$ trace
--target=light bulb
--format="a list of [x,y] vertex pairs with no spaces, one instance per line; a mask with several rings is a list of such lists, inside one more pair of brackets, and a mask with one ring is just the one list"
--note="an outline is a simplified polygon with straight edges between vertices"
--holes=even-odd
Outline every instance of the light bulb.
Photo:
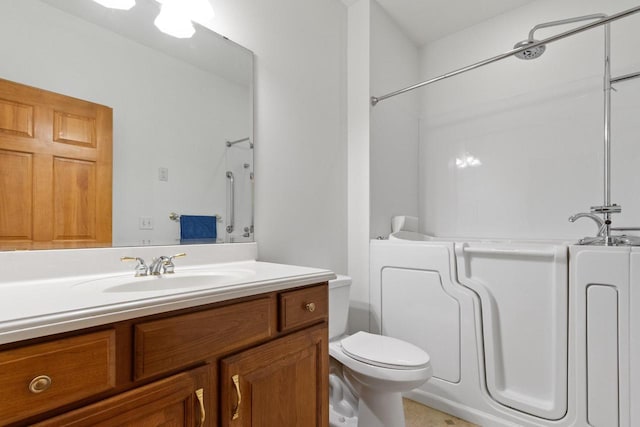
[[195,22],[204,23],[211,21],[215,15],[212,7],[208,0],[155,0],[162,5],[173,2],[175,7],[180,7],[189,18],[191,20]]
[[154,22],[155,26],[163,32],[177,38],[191,38],[195,32],[195,29],[187,13],[181,5],[179,1],[172,0],[163,2],[160,12]]

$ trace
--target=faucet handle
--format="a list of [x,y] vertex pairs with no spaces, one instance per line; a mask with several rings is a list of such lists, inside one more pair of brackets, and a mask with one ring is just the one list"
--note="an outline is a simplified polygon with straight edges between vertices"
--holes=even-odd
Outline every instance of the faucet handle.
[[139,262],[138,263],[135,268],[135,275],[136,277],[149,275],[148,274],[149,270],[148,267],[143,259],[139,257],[132,257],[124,256],[119,259],[123,262],[135,261]]
[[164,264],[164,273],[167,274],[173,274],[174,272],[175,266],[173,262],[173,258],[178,258],[185,257],[187,253],[179,253],[169,257],[168,258]]

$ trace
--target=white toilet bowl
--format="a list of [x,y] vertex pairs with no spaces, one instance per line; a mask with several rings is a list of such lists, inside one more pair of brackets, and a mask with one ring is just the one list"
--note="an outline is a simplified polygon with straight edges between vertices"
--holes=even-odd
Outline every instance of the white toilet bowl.
[[[350,278],[341,275],[332,285],[330,281],[330,299],[329,312],[330,334],[329,353],[333,360],[341,365],[342,378],[338,382],[335,371],[331,377],[332,389],[330,400],[330,427],[404,427],[405,421],[401,393],[419,387],[433,375],[429,355],[417,346],[395,338],[363,332],[358,332],[350,336],[336,336],[337,332],[345,330],[344,313],[336,313],[332,328],[332,315],[335,310],[345,304],[344,288],[350,285]],[[354,395],[357,400],[357,408],[345,411],[350,399],[334,401],[341,398],[343,394]],[[335,387],[341,387],[349,390],[336,392]],[[336,326],[335,320],[340,321],[340,327]],[[348,308],[348,297],[346,303]]]

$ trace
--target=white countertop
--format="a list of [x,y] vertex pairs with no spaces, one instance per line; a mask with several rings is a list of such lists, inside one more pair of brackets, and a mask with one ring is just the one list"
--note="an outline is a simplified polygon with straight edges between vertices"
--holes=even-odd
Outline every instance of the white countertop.
[[[0,344],[90,327],[113,322],[242,297],[326,281],[335,278],[335,274],[329,270],[253,261],[243,261],[183,267],[177,266],[175,275],[164,278],[145,277],[135,278],[133,272],[108,274],[59,277],[51,279],[0,283]],[[165,282],[175,278],[213,276],[223,275],[211,285],[203,285],[206,279],[198,281],[198,286],[186,286],[163,289]],[[120,283],[128,287],[125,291],[117,290]]]

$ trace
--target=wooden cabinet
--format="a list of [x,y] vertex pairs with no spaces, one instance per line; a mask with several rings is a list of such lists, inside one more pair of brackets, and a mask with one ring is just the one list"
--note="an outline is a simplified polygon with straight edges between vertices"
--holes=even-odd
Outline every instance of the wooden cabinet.
[[169,371],[192,364],[205,359],[214,352],[220,353],[228,352],[271,337],[275,332],[274,320],[276,309],[271,298],[267,297],[183,315],[138,324],[134,326],[135,354],[135,378],[138,379]]
[[326,327],[318,327],[290,335],[224,359],[221,364],[221,426],[226,427],[301,427],[326,426],[328,422],[328,361],[327,331]]
[[205,366],[194,370],[178,374],[82,408],[61,415],[36,424],[37,427],[98,427],[131,426],[144,427],[167,426],[183,427],[192,426],[202,427],[212,425],[207,418],[210,408],[207,398],[214,392],[210,384],[209,366]]
[[4,425],[53,408],[111,389],[115,386],[115,334],[113,330],[109,330],[72,337],[0,352],[0,408],[0,425]]
[[316,286],[314,287],[280,293],[279,298],[280,308],[279,312],[280,316],[280,329],[284,331],[290,330],[328,319],[328,288],[325,286]]
[[[0,425],[75,426],[293,426],[328,426],[328,288],[326,283],[265,294],[136,319],[53,337],[0,346]],[[35,389],[45,387],[43,393],[29,392],[29,385],[35,382]],[[42,375],[50,379],[38,382]]]

